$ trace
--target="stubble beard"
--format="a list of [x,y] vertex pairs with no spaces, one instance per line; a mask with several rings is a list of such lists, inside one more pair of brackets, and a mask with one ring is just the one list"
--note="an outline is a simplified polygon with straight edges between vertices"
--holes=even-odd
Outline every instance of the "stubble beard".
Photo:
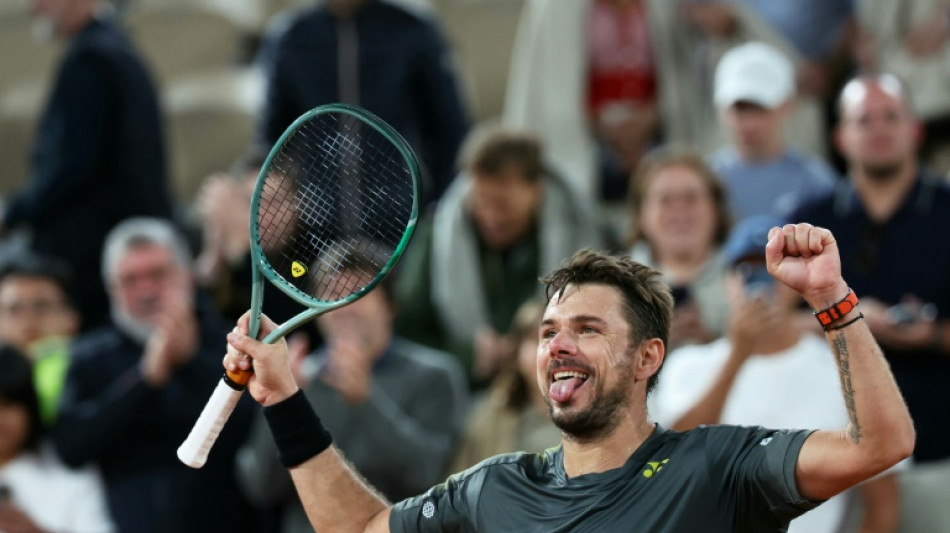
[[543,396],[547,405],[550,417],[556,426],[569,438],[578,442],[590,442],[595,441],[612,433],[619,425],[623,417],[623,412],[628,406],[630,399],[629,385],[633,383],[633,364],[625,364],[617,368],[619,378],[615,386],[609,390],[604,390],[601,381],[591,395],[592,399],[591,404],[587,409],[571,413],[561,412],[555,412],[552,402],[547,393]]
[[110,311],[113,322],[117,329],[135,341],[144,345],[148,340],[154,330],[153,325],[149,324],[134,317],[123,309],[116,305]]

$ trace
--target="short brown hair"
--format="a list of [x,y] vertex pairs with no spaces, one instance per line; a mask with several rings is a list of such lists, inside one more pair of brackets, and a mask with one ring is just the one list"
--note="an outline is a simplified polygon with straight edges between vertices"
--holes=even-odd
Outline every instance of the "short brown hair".
[[491,176],[499,175],[508,165],[515,165],[520,171],[526,181],[537,182],[544,173],[541,144],[537,136],[529,132],[511,128],[492,123],[488,123],[477,127],[468,137],[461,148],[459,162],[460,167],[468,172]]
[[[600,284],[615,288],[620,291],[623,300],[624,314],[631,331],[631,345],[637,346],[647,339],[658,338],[667,346],[673,307],[673,298],[669,288],[662,280],[659,272],[626,256],[615,256],[582,248],[563,266],[541,281],[546,285],[545,292],[548,300],[560,293],[569,285]],[[659,370],[647,381],[647,393],[656,386]]]
[[705,162],[699,154],[687,148],[676,146],[667,146],[653,151],[643,158],[631,178],[628,197],[630,212],[630,236],[628,244],[632,245],[646,239],[638,219],[646,198],[646,194],[654,175],[666,168],[677,166],[689,168],[699,176],[706,187],[713,201],[716,212],[716,230],[714,234],[714,243],[720,245],[726,241],[731,225],[731,213],[727,202],[725,188],[718,176]]

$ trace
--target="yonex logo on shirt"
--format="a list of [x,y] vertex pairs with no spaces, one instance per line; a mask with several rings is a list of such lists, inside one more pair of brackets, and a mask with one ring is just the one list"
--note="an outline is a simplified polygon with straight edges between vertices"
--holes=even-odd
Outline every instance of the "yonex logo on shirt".
[[647,467],[642,473],[643,477],[649,478],[653,477],[653,475],[657,473],[668,463],[669,459],[668,458],[661,461],[651,462],[647,462]]
[[433,518],[435,511],[435,507],[434,503],[430,500],[426,500],[424,504],[422,509],[422,513],[423,517],[427,518]]

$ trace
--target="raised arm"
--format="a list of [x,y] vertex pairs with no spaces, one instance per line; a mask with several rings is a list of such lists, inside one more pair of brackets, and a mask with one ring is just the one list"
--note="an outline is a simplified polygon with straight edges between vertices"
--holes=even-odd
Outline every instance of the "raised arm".
[[[826,324],[826,336],[838,366],[843,396],[850,420],[847,427],[839,430],[819,430],[806,440],[798,457],[796,476],[801,494],[808,498],[818,500],[826,499],[889,468],[913,452],[915,434],[911,417],[883,354],[861,316],[858,307]],[[790,224],[770,231],[766,252],[769,271],[777,279],[799,292],[814,309],[823,310],[839,302],[848,294],[849,288],[841,276],[840,261],[836,242],[830,231],[807,224]]]
[[[389,504],[359,476],[330,442],[329,437],[295,382],[289,366],[287,346],[283,340],[270,344],[264,344],[247,336],[249,314],[245,314],[239,321],[238,326],[228,336],[228,352],[223,362],[228,371],[250,368],[250,359],[254,364],[254,374],[248,384],[249,393],[264,407],[265,416],[277,443],[282,462],[288,467],[302,503],[310,521],[316,531],[361,532],[388,532]],[[261,318],[261,337],[267,334],[277,326],[265,316]]]

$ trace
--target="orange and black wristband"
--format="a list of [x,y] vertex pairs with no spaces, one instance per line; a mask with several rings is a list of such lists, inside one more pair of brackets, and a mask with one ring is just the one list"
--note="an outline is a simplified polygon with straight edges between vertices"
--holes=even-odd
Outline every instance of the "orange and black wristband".
[[840,300],[834,304],[824,309],[814,312],[814,315],[822,327],[826,332],[842,328],[852,324],[863,317],[863,314],[843,324],[837,325],[836,322],[847,315],[856,308],[859,302],[857,295],[849,288],[848,293]]
[[281,402],[263,408],[263,412],[278,449],[278,459],[287,468],[292,468],[323,452],[332,445],[332,437],[324,427],[302,390],[298,390],[295,394]]

